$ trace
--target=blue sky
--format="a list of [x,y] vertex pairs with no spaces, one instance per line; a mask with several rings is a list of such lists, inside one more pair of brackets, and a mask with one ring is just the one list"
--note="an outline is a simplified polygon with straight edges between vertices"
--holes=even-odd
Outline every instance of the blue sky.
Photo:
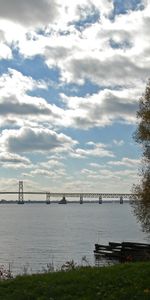
[[137,125],[136,114],[139,99],[144,91],[149,76],[150,58],[150,38],[149,34],[150,16],[150,0],[144,0],[113,0],[77,0],[73,1],[55,0],[13,0],[0,1],[0,167],[0,190],[18,190],[18,180],[24,180],[24,189],[28,191],[37,190],[41,191],[78,192],[130,192],[133,184],[137,182],[141,153],[139,146],[133,141],[133,134]]

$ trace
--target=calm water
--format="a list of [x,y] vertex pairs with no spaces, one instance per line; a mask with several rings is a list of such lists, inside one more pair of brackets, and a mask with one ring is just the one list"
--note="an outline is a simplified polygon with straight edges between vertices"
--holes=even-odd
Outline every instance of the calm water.
[[54,262],[55,267],[59,267],[68,260],[74,259],[76,263],[80,264],[84,255],[92,265],[94,262],[94,257],[93,252],[95,243],[106,243],[110,241],[114,241],[118,242],[127,241],[149,242],[148,237],[142,232],[139,224],[137,224],[136,219],[133,215],[129,204],[125,204],[121,205],[116,203],[115,204],[103,203],[102,205],[96,204],[72,204],[62,205],[54,204],[48,205],[44,204],[4,205],[0,205],[0,264],[8,265],[10,263],[14,274],[23,272],[24,266],[29,266],[28,272],[40,271],[50,262]]

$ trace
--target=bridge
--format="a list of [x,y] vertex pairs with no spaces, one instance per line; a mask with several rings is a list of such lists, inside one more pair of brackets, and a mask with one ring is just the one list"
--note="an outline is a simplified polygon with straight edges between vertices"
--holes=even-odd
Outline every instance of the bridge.
[[41,191],[43,192],[33,191],[24,191],[23,188],[23,181],[19,181],[19,190],[14,192],[15,191],[0,191],[0,194],[6,195],[17,195],[18,197],[18,204],[24,204],[24,195],[45,195],[46,199],[46,204],[50,204],[51,202],[51,198],[56,198],[61,199],[58,203],[66,204],[67,202],[66,198],[79,198],[79,203],[82,204],[84,203],[84,199],[87,198],[98,199],[98,203],[101,204],[102,204],[104,198],[107,199],[119,199],[121,205],[122,204],[123,204],[124,199],[131,199],[133,196],[133,194],[127,193],[101,193],[85,192],[87,193],[81,192],[83,193],[77,192],[73,192],[75,193],[69,192],[47,192]]

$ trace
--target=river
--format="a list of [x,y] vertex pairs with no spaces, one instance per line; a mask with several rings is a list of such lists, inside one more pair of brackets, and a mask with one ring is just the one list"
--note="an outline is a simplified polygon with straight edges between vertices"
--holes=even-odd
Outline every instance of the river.
[[23,273],[27,268],[29,273],[39,272],[49,264],[53,262],[55,268],[59,268],[65,262],[72,259],[78,264],[82,264],[85,255],[90,264],[94,265],[94,257],[93,252],[95,243],[102,243],[106,244],[110,241],[119,242],[126,241],[149,242],[149,238],[146,234],[142,232],[140,224],[138,224],[136,218],[133,216],[131,207],[129,203],[125,203],[121,205],[118,203],[108,203],[98,204],[87,203],[82,205],[78,204],[66,204],[68,205],[52,204],[48,205],[44,204],[26,204],[22,205],[12,204],[0,204],[0,265],[8,266],[9,263],[14,274]]

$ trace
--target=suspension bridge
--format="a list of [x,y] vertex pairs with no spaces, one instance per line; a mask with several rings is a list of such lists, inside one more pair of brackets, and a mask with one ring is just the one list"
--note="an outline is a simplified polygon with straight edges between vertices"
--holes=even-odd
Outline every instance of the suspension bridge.
[[[77,192],[58,192],[30,191],[24,191],[23,182],[24,181],[19,181],[18,191],[0,191],[1,196],[2,195],[16,195],[18,198],[17,203],[19,204],[23,204],[26,202],[24,198],[25,198],[25,195],[44,195],[45,197],[45,201],[46,205],[51,203],[51,199],[53,198],[62,199],[58,201],[58,203],[63,204],[69,203],[69,201],[67,201],[67,198],[78,198],[80,204],[83,204],[86,199],[92,199],[97,200],[98,203],[101,204],[103,203],[103,199],[111,199],[111,200],[115,199],[119,200],[120,204],[123,204],[124,200],[128,200],[132,199],[133,195],[134,194],[126,193],[105,193],[81,192],[83,193]],[[32,203],[34,202],[33,200]]]

